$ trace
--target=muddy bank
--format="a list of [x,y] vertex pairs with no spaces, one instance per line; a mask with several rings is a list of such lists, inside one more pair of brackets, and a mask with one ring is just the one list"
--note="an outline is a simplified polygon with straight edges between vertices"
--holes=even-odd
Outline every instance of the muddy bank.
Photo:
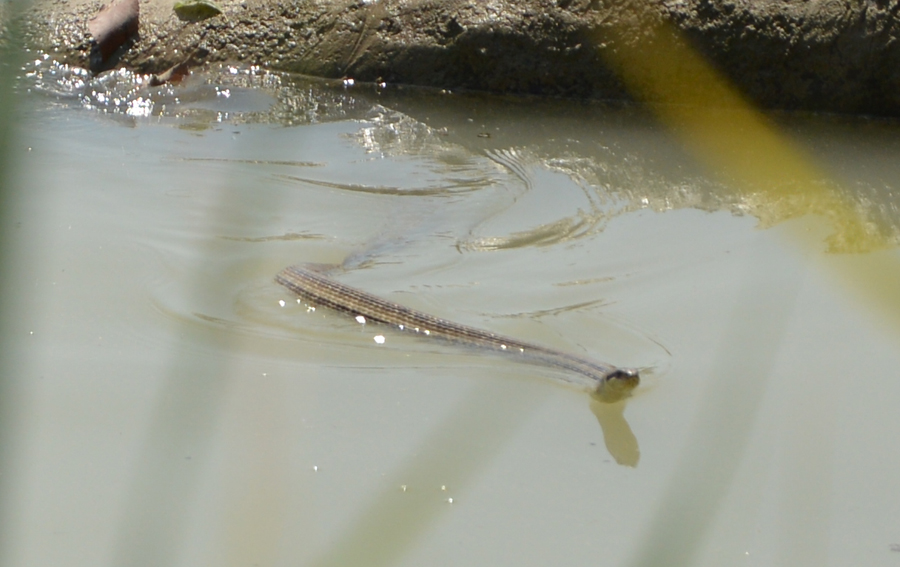
[[[877,0],[795,0],[779,1],[671,0],[649,5],[645,2],[580,0],[496,0],[487,2],[383,0],[365,2],[341,0],[221,0],[222,14],[198,21],[182,21],[172,9],[172,0],[141,0],[139,31],[110,60],[110,64],[156,74],[190,58],[191,63],[236,61],[315,76],[424,85],[433,87],[583,98],[626,98],[630,96],[608,64],[620,50],[638,47],[652,58],[654,46],[646,31],[661,22],[669,22],[748,97],[763,107],[890,115],[900,115],[900,48],[895,40],[898,33],[897,5]],[[52,52],[69,63],[87,66],[91,50],[87,24],[103,6],[99,0],[41,0],[27,13],[27,42],[30,48]]]

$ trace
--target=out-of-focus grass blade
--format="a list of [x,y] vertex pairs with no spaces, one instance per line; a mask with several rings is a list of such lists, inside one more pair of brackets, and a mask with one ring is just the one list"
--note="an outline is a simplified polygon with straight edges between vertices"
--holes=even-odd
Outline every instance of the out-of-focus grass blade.
[[17,526],[14,509],[8,504],[16,488],[14,484],[16,476],[11,471],[23,441],[19,434],[23,413],[27,410],[25,399],[17,373],[21,360],[12,340],[17,302],[10,282],[15,268],[11,238],[14,225],[13,214],[16,198],[14,183],[16,149],[13,142],[17,139],[19,107],[16,89],[16,77],[23,64],[25,54],[21,47],[20,14],[26,6],[23,1],[9,0],[0,5],[0,563],[7,559],[4,552],[13,546],[8,544],[15,535]]
[[731,325],[717,348],[711,384],[704,397],[688,437],[688,442],[658,506],[658,511],[639,542],[637,554],[631,564],[637,567],[690,565],[731,483],[740,461],[778,352],[778,348],[802,278],[803,263],[799,262],[793,269],[781,270],[773,274],[766,270],[767,252],[760,249],[748,265],[731,319]]
[[[477,478],[478,474],[502,448],[505,443],[531,413],[540,399],[540,388],[526,383],[510,389],[507,385],[492,381],[474,387],[430,433],[417,450],[390,474],[385,490],[363,509],[356,519],[328,549],[314,565],[318,567],[358,566],[380,567],[394,564],[452,505],[448,498],[461,493]],[[435,485],[436,479],[445,479],[449,492],[443,495]]]
[[[606,50],[609,62],[636,97],[652,101],[657,116],[680,138],[695,157],[735,190],[743,192],[764,226],[812,213],[828,218],[833,232],[826,240],[830,252],[865,253],[883,248],[887,244],[853,206],[846,193],[830,190],[823,181],[829,177],[725,81],[648,4],[644,6],[641,20],[652,23],[637,38],[613,24],[596,42],[611,41],[616,47]],[[690,565],[738,467],[771,368],[798,279],[797,273],[767,271],[763,257],[750,265],[732,324],[717,354],[712,384],[697,415],[691,439],[661,501],[657,515],[648,528],[632,564],[637,566]],[[834,257],[817,261],[895,330],[900,332],[900,262],[895,254],[868,253],[855,256],[848,261],[835,261]],[[792,241],[807,258],[821,257],[821,241],[795,225],[791,228]],[[768,289],[765,310],[760,310],[759,291]],[[821,541],[823,534],[803,534],[808,541]],[[724,419],[732,426],[727,428],[717,427]],[[809,530],[825,529],[818,523]]]

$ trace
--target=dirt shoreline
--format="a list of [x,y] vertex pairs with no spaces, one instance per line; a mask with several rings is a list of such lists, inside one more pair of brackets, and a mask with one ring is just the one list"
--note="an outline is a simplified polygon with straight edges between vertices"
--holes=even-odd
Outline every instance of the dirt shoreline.
[[[181,21],[172,10],[172,0],[141,0],[139,33],[115,55],[114,64],[146,73],[159,73],[191,58],[191,64],[232,61],[327,78],[351,77],[359,81],[379,81],[445,88],[580,98],[625,99],[630,95],[609,65],[610,56],[637,44],[652,57],[653,47],[646,30],[662,22],[674,25],[688,42],[731,81],[747,98],[764,108],[900,116],[900,16],[900,5],[880,0],[666,0],[659,2],[576,0],[489,0],[482,2],[422,0],[220,0],[221,14],[197,22]],[[68,63],[87,67],[91,50],[87,24],[102,8],[101,0],[39,0],[26,14],[26,46],[49,53]]]

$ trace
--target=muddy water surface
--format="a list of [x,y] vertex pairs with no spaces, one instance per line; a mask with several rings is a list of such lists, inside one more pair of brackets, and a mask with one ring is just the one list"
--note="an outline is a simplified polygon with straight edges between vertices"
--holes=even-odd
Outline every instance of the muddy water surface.
[[[864,219],[871,252],[851,252],[827,208],[807,197],[758,193],[732,189],[726,174],[703,170],[645,110],[607,105],[523,100],[319,83],[247,69],[216,69],[176,87],[148,88],[124,74],[97,80],[39,59],[26,70],[14,209],[7,212],[13,254],[4,291],[16,302],[4,339],[16,356],[4,362],[21,398],[13,469],[3,479],[13,544],[2,551],[4,565],[589,565],[658,564],[652,550],[678,550],[698,565],[889,565],[899,540],[900,339],[896,324],[836,276],[899,261],[900,153],[896,123],[780,115],[781,129],[822,166],[824,189],[841,192]],[[342,264],[336,279],[435,315],[640,370],[644,381],[630,400],[610,406],[566,385],[560,373],[406,336],[299,302],[272,280],[280,268],[299,262]]]

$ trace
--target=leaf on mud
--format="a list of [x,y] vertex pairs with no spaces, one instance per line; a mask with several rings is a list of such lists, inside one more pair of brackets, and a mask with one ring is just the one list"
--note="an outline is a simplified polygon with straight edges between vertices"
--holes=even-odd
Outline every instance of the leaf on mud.
[[176,14],[182,21],[196,22],[221,14],[222,10],[217,4],[209,0],[188,0],[176,2],[173,7]]

